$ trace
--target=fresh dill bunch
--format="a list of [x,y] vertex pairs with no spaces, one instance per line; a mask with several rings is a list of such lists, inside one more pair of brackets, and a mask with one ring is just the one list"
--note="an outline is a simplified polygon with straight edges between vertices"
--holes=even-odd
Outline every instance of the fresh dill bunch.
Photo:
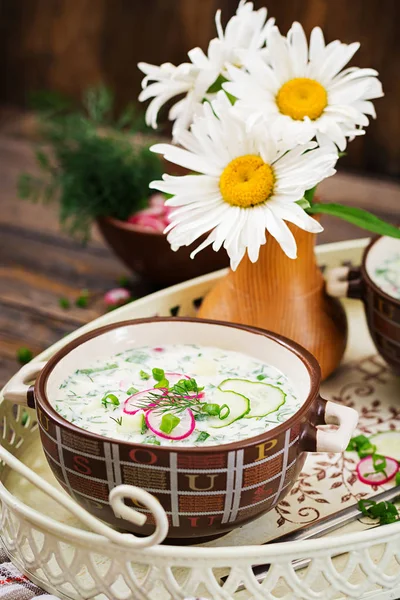
[[118,117],[114,117],[114,96],[104,85],[86,90],[82,109],[76,108],[67,100],[54,93],[35,95],[33,104],[39,114],[44,143],[36,152],[36,159],[43,175],[37,176],[26,173],[21,174],[18,187],[20,198],[45,203],[58,200],[61,225],[66,232],[84,242],[90,238],[90,227],[97,218],[110,216],[120,220],[126,220],[135,212],[146,206],[149,193],[149,182],[161,177],[163,170],[160,158],[151,152],[147,146],[132,142],[129,136],[144,130],[145,126],[133,106],[128,106]]

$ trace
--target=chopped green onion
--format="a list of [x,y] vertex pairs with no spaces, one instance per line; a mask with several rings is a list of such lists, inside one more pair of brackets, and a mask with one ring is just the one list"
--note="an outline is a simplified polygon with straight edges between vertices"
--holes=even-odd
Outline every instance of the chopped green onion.
[[265,379],[266,379],[266,375],[260,374],[257,376],[257,380],[262,381]]
[[226,404],[225,404],[221,406],[219,414],[219,418],[222,420],[227,418],[228,417],[230,413],[230,409],[228,405]]
[[140,372],[140,376],[142,380],[146,380],[150,379],[150,375],[144,371],[142,369]]
[[198,442],[202,442],[209,438],[210,436],[210,434],[204,431],[201,431],[198,436],[196,440],[194,441]]
[[180,423],[181,419],[178,417],[170,413],[167,413],[162,416],[160,427],[160,430],[167,435],[171,433],[176,426]]
[[148,431],[148,428],[146,422],[145,416],[142,412],[141,432],[142,436],[143,435]]
[[163,389],[168,389],[169,387],[169,382],[167,379],[163,379],[159,381],[158,382],[158,383],[154,385],[154,388],[158,389],[162,388]]
[[154,379],[159,382],[165,380],[165,371],[162,369],[157,368],[153,368],[152,370],[152,374]]
[[155,436],[151,436],[153,437],[148,437],[144,439],[144,443],[160,446],[161,445],[160,441],[155,438]]
[[119,400],[117,396],[111,393],[108,394],[107,394],[102,398],[101,402],[104,406],[106,408],[108,404],[111,404],[115,406],[119,406],[120,404]]
[[129,395],[132,395],[138,393],[139,390],[133,386],[132,386],[125,392]]
[[220,413],[220,409],[221,411],[220,405],[219,405],[215,403],[207,403],[203,405],[203,411],[209,415],[212,416],[218,416]]

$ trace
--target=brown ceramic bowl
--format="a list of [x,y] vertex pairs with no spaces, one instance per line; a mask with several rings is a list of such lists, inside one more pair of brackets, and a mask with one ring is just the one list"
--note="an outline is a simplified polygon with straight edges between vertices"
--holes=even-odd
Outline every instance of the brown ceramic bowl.
[[[192,540],[222,534],[248,522],[273,508],[291,489],[303,465],[307,451],[341,452],[346,448],[357,422],[357,413],[353,409],[324,400],[319,396],[320,367],[311,354],[293,342],[265,330],[214,321],[178,318],[152,318],[116,323],[85,334],[65,346],[44,365],[31,363],[22,368],[5,389],[4,396],[8,400],[36,407],[42,444],[51,469],[64,490],[92,514],[119,528],[147,534],[154,530],[153,513],[138,505],[148,518],[144,527],[137,527],[115,516],[109,502],[109,493],[119,484],[131,484],[141,487],[155,496],[167,513],[169,524],[169,538],[184,538]],[[288,375],[302,403],[301,407],[291,418],[261,435],[225,445],[200,447],[159,446],[131,443],[98,435],[79,428],[62,418],[52,407],[49,398],[56,398],[57,390],[68,374],[94,359],[105,359],[118,352],[144,345],[157,346],[161,344],[190,343],[240,351],[272,365]],[[330,431],[316,428],[323,423],[337,423],[340,429]],[[37,375],[35,387],[24,385]]]
[[[388,257],[396,255],[400,256],[400,240],[383,236],[377,236],[371,242],[364,252],[361,266],[356,268],[340,267],[333,269],[327,274],[327,288],[329,295],[354,298],[363,300],[369,331],[378,351],[395,372],[400,375],[400,300],[391,295],[385,285],[380,284],[376,276],[376,269],[382,268],[383,264]],[[400,285],[396,292],[400,295]]]
[[202,237],[189,247],[182,247],[176,252],[172,251],[165,235],[159,232],[147,231],[136,225],[109,217],[98,219],[98,226],[104,238],[110,247],[127,267],[149,281],[165,286],[170,285],[191,279],[229,266],[229,258],[224,248],[217,253],[210,247],[206,248],[193,259],[190,258],[190,254],[207,236]]

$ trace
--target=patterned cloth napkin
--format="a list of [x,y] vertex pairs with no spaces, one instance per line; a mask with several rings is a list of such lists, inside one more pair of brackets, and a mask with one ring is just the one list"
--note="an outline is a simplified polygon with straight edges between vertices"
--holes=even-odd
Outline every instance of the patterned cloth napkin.
[[27,577],[21,574],[15,566],[10,561],[4,550],[0,544],[0,600],[31,600],[34,598],[37,600],[41,599],[46,600],[61,600],[55,596],[46,594],[38,587],[29,581]]

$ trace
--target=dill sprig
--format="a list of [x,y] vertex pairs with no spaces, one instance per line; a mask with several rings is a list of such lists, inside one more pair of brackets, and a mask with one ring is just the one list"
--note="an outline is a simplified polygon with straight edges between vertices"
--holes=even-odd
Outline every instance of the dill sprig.
[[[162,414],[167,412],[180,413],[187,409],[191,409],[195,413],[202,413],[205,403],[200,401],[197,396],[190,397],[186,394],[178,394],[172,390],[168,389],[163,391],[161,395],[153,392],[149,392],[148,396],[141,401],[137,401],[136,404],[139,408],[147,409],[150,407]],[[149,406],[154,404],[156,406]]]

